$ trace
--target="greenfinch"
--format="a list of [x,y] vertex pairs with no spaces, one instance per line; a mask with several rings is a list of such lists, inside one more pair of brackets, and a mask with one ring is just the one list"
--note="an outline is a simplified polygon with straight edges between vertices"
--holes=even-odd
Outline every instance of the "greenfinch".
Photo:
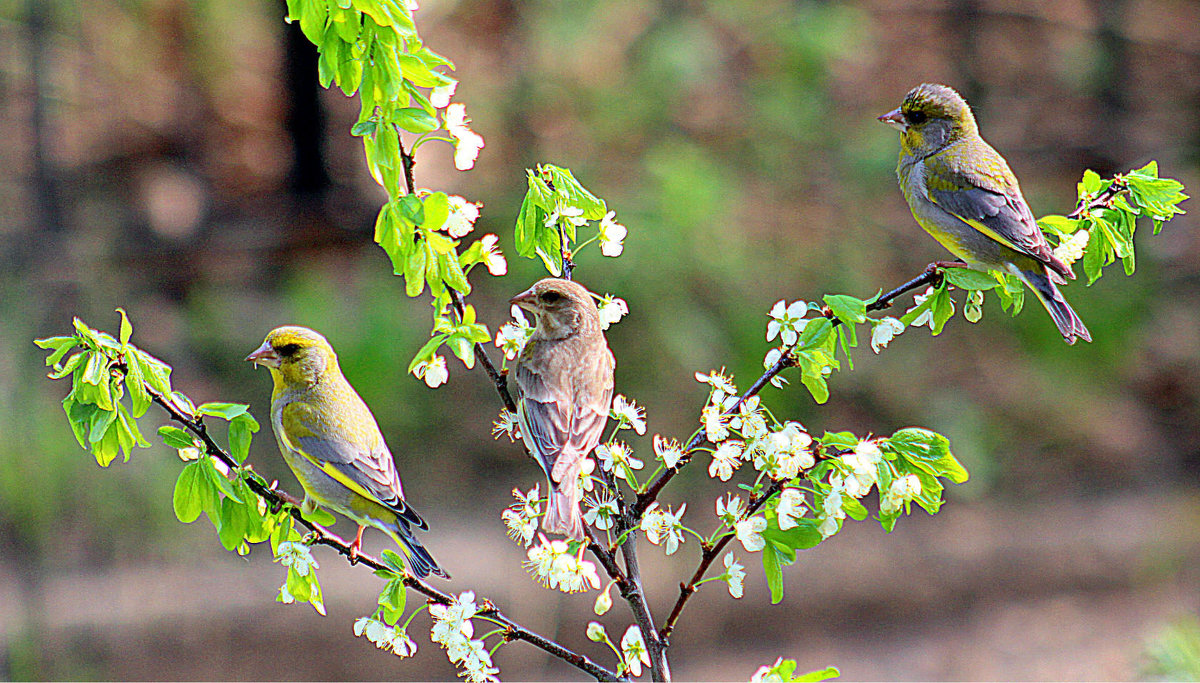
[[584,538],[580,504],[579,478],[583,462],[598,444],[608,417],[614,384],[615,361],[602,332],[597,306],[591,293],[577,282],[547,277],[511,299],[512,303],[533,314],[537,326],[514,365],[519,427],[525,443],[549,478],[550,488],[547,510],[542,522],[543,529],[579,540]]
[[373,415],[340,370],[336,353],[326,339],[315,331],[300,326],[283,326],[270,331],[262,345],[245,359],[269,368],[273,381],[271,420],[279,449],[306,493],[301,509],[309,513],[319,505],[342,514],[358,524],[357,535],[350,549],[352,559],[359,552],[365,527],[370,525],[389,534],[406,554],[409,568],[420,579],[432,574],[450,578],[415,537],[413,527],[428,530],[426,522],[406,502],[394,461]]
[[1045,307],[1068,344],[1080,338],[1091,342],[1090,332],[1056,287],[1075,275],[1067,264],[1052,253],[1005,159],[981,137],[969,104],[954,90],[944,85],[923,83],[909,92],[900,107],[877,118],[901,131],[901,145],[897,173],[902,192],[918,224],[969,267],[979,270],[995,269],[1015,275],[1029,287]]

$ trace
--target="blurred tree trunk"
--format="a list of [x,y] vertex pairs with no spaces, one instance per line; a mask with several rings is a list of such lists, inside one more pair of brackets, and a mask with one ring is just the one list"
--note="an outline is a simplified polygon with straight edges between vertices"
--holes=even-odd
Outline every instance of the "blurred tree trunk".
[[285,32],[285,65],[286,103],[285,126],[292,146],[292,168],[290,174],[290,188],[296,194],[309,196],[322,194],[330,186],[330,178],[326,170],[324,154],[324,116],[320,101],[320,87],[316,76],[318,54],[316,48],[302,33],[297,22],[287,26]]

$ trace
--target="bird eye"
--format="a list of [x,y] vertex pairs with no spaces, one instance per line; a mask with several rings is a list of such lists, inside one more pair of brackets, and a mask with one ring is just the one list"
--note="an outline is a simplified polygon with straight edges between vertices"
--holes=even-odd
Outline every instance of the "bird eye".
[[562,299],[562,296],[559,292],[551,290],[543,293],[541,296],[543,303],[552,304],[557,302]]
[[295,343],[289,343],[276,348],[276,352],[281,356],[290,357],[300,350],[300,346]]
[[909,123],[918,125],[924,122],[928,116],[922,111],[916,110],[905,113]]

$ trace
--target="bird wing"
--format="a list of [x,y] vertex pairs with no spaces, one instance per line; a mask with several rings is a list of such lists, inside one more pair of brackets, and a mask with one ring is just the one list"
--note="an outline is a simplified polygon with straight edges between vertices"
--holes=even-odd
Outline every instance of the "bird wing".
[[[427,523],[406,503],[393,458],[381,435],[376,434],[374,439],[356,439],[354,434],[329,423],[314,406],[300,401],[295,401],[284,406],[281,417],[286,444],[293,450],[306,458],[328,475],[352,491],[389,509],[401,518],[422,529],[427,529]],[[378,431],[371,417],[370,424]]]
[[949,149],[924,160],[927,168],[926,188],[931,201],[944,210],[954,215],[989,237],[1012,249],[1058,269],[1051,251],[1006,162],[994,149],[984,143],[966,153],[977,156],[977,169],[953,162],[953,155],[960,150]]
[[607,420],[613,385],[611,353],[605,347],[599,370],[604,381],[594,392],[572,392],[569,372],[547,373],[537,363],[525,362],[517,365],[515,374],[518,397],[518,418],[522,433],[542,468],[555,483],[560,482],[567,469],[579,459],[591,452],[598,443]]

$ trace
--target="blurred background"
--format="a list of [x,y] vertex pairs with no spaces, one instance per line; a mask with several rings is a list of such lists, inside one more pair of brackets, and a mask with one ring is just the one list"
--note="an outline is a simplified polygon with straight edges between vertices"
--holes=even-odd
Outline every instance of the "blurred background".
[[[263,423],[250,458],[256,468],[299,492],[277,453],[266,421],[270,381],[241,360],[275,324],[301,323],[325,332],[385,431],[414,504],[432,524],[425,543],[456,580],[441,587],[490,597],[517,620],[611,665],[607,652],[583,637],[592,602],[535,588],[498,519],[513,486],[529,487],[541,477],[517,446],[489,435],[499,405],[484,376],[452,362],[450,384],[434,392],[404,372],[429,330],[428,300],[409,300],[370,233],[383,193],[366,174],[360,141],[348,135],[359,105],[316,84],[314,50],[284,17],[283,0],[7,0],[0,3],[0,624],[0,679],[419,679],[452,677],[452,669],[415,620],[419,655],[402,663],[352,635],[352,620],[373,610],[379,580],[317,549],[329,616],[273,601],[283,573],[259,547],[246,559],[223,552],[208,521],[179,525],[170,498],[180,461],[160,446],[104,471],[76,445],[58,404],[68,387],[49,381],[32,338],[69,332],[72,315],[114,332],[122,305],[135,323],[135,343],[175,366],[174,385],[194,399],[246,402]],[[473,172],[455,173],[448,145],[426,145],[418,156],[417,183],[485,204],[476,234],[495,231],[508,252],[528,168],[541,161],[567,166],[629,226],[624,257],[608,261],[589,249],[576,276],[594,290],[624,296],[632,313],[608,334],[618,360],[617,389],[648,407],[651,434],[689,435],[707,392],[691,375],[726,365],[745,386],[760,373],[770,304],[838,292],[864,297],[903,282],[946,253],[916,226],[895,184],[896,133],[874,121],[923,80],[951,83],[972,102],[986,138],[1008,158],[1036,215],[1069,212],[1084,168],[1108,175],[1158,160],[1162,174],[1200,188],[1200,3],[1171,0],[781,2],[424,0],[416,19],[425,40],[457,63],[458,95],[488,144]],[[800,385],[764,395],[778,416],[801,420],[809,429],[884,434],[914,424],[943,432],[972,474],[935,519],[917,511],[888,536],[874,523],[853,524],[786,570],[786,602],[773,607],[753,557],[742,602],[713,585],[694,598],[673,638],[673,669],[680,679],[741,679],[783,654],[806,670],[837,664],[847,679],[1124,679],[1185,674],[1163,668],[1163,633],[1193,624],[1200,605],[1200,272],[1195,210],[1153,237],[1143,224],[1135,276],[1113,270],[1091,289],[1078,280],[1065,292],[1097,340],[1068,348],[1036,303],[1014,321],[990,297],[978,325],[956,317],[939,338],[909,330],[879,356],[860,348],[853,369],[834,376],[829,404],[816,407]],[[507,278],[478,275],[471,300],[493,332],[508,316],[505,300],[539,276],[540,263],[514,261]],[[664,616],[698,553],[691,540],[672,558],[644,547],[652,608]],[[578,672],[517,643],[496,655],[506,679],[579,679]],[[715,488],[702,467],[688,468],[664,501],[689,503],[686,523],[711,529]],[[603,621],[619,636],[632,620],[620,604]],[[142,431],[166,422],[152,410]],[[649,436],[634,451],[651,460]]]

